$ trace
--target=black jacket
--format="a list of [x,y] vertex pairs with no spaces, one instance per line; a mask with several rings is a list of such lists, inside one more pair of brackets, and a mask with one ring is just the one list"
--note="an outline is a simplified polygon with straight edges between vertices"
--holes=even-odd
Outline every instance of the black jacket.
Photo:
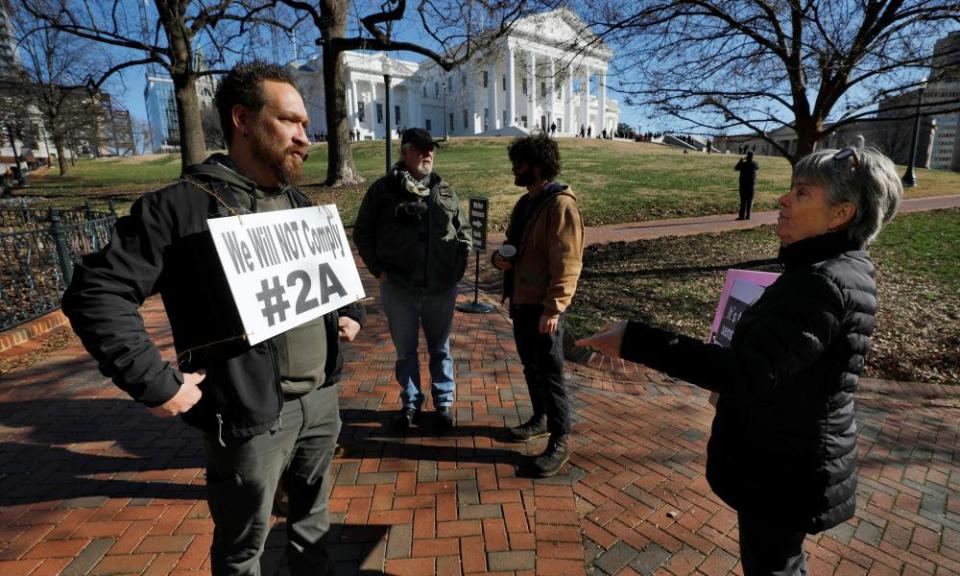
[[741,184],[753,184],[756,179],[756,174],[759,169],[758,163],[754,160],[740,159],[735,166],[735,170],[739,172],[739,180]]
[[378,277],[385,271],[392,282],[409,289],[435,293],[450,289],[463,277],[471,241],[470,228],[461,211],[459,200],[454,190],[435,172],[430,175],[430,195],[423,199],[404,189],[398,163],[389,173],[372,184],[363,198],[354,227],[354,241],[365,265],[373,276]]
[[789,529],[817,533],[851,518],[855,509],[856,428],[853,395],[863,368],[876,310],[874,270],[867,253],[849,241],[843,231],[800,241],[780,249],[785,271],[742,316],[735,330],[730,348],[709,344],[637,323],[629,323],[622,347],[622,355],[720,394],[708,449],[707,477],[713,490],[734,509],[760,515]]
[[[184,179],[166,188],[144,195],[132,205],[130,215],[118,221],[109,243],[102,251],[86,256],[75,269],[73,279],[63,297],[62,308],[84,345],[98,362],[100,370],[136,400],[150,407],[161,405],[175,395],[183,379],[179,371],[162,359],[158,348],[149,340],[139,308],[147,297],[160,293],[171,325],[180,371],[206,370],[201,401],[183,416],[188,423],[225,438],[253,436],[276,425],[282,404],[276,345],[271,339],[250,347],[242,337],[243,330],[207,225],[207,218],[227,216],[232,212],[257,212],[256,202],[267,194],[252,181],[231,170],[229,157],[214,155],[202,164],[188,168]],[[337,381],[343,361],[339,348],[337,311],[324,315],[327,340],[326,384]],[[292,186],[277,193],[287,194],[293,207],[309,206],[311,202]],[[359,304],[341,310],[361,323],[364,310]]]

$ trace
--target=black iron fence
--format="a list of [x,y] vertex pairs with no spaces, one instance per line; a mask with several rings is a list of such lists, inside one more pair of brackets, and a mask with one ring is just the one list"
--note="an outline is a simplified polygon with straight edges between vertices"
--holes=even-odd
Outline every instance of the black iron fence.
[[74,262],[78,262],[83,255],[99,250],[108,242],[112,227],[116,221],[116,211],[104,212],[95,211],[88,205],[69,210],[16,208],[10,209],[0,208],[0,330],[5,330],[59,308],[62,293],[71,280]]

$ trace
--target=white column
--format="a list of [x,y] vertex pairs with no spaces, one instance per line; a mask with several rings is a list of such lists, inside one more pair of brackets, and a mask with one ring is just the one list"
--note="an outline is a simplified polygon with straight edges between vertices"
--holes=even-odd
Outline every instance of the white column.
[[536,67],[536,60],[534,52],[531,49],[528,53],[528,89],[527,112],[528,122],[527,127],[529,131],[536,124]]
[[606,70],[601,70],[598,76],[599,87],[598,102],[598,130],[602,132],[603,129],[607,128],[606,121]]
[[586,134],[586,129],[590,128],[589,121],[589,90],[590,72],[589,67],[585,66],[583,67],[584,74],[582,82],[581,101],[582,124],[585,128],[585,136]]
[[[357,86],[356,81],[350,80],[351,93],[353,94],[353,112],[351,125],[354,130],[358,129],[360,126],[358,112],[360,97],[359,93],[357,91]],[[368,114],[369,110],[364,112]]]
[[496,56],[492,53],[488,71],[488,96],[489,120],[489,130],[494,131],[499,130],[500,117],[500,113],[498,109],[498,91],[500,87],[500,79],[496,72]]
[[348,109],[348,116],[347,120],[348,127],[353,128],[357,112],[355,101],[355,93],[353,89],[352,84],[348,83],[346,87],[345,96]]
[[401,123],[401,126],[412,127],[419,127],[421,126],[417,117],[415,102],[418,102],[421,96],[421,87],[414,84],[412,78],[408,78],[404,80],[404,85],[406,89],[407,105],[406,119],[405,117]]
[[475,63],[471,61],[464,66],[464,71],[466,75],[467,105],[468,113],[469,135],[477,134],[482,126],[482,110],[480,106],[480,99],[477,94],[477,68]]
[[549,124],[554,123],[556,95],[555,92],[555,75],[556,71],[554,58],[549,58],[549,76],[548,80],[549,84],[548,95],[549,100],[548,113],[548,130],[549,128]]
[[515,73],[514,50],[508,44],[507,49],[505,71],[507,80],[506,99],[507,118],[508,122],[506,127],[516,125],[516,116]]
[[579,127],[574,117],[573,106],[573,75],[574,71],[572,62],[571,61],[564,82],[564,125],[565,131],[569,134],[576,134]]

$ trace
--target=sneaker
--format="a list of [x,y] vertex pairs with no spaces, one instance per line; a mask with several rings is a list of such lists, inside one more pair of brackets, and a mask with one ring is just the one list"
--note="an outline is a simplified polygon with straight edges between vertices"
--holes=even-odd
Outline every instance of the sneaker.
[[570,455],[568,444],[569,440],[569,435],[551,435],[549,442],[545,451],[533,461],[532,467],[532,471],[535,476],[543,478],[557,474],[569,459]]
[[450,406],[439,406],[436,412],[436,426],[439,434],[447,434],[453,431],[454,427],[454,419],[452,410]]
[[514,442],[524,442],[549,435],[547,427],[546,415],[532,417],[526,422],[518,426],[514,427],[508,429],[508,440]]
[[398,431],[405,431],[409,430],[417,416],[417,410],[411,407],[404,407],[393,421],[393,428]]

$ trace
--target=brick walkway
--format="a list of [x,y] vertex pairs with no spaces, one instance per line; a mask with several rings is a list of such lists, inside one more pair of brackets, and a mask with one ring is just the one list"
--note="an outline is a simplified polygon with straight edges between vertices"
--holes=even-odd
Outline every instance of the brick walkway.
[[[517,474],[517,465],[543,448],[543,441],[529,446],[501,442],[501,427],[516,424],[531,411],[507,318],[499,311],[484,316],[456,314],[453,344],[458,377],[457,434],[436,439],[428,427],[403,438],[387,427],[398,402],[392,378],[392,350],[381,311],[375,302],[357,344],[350,347],[342,393],[344,457],[335,462],[336,483],[332,498],[334,551],[342,574],[610,574],[713,575],[739,573],[735,515],[712,495],[704,479],[705,448],[712,412],[704,392],[642,368],[626,377],[576,365],[570,378],[575,416],[576,453],[560,477],[535,481]],[[94,362],[76,346],[55,354],[40,365],[4,378],[0,391],[0,575],[206,574],[212,526],[204,499],[202,452],[197,433],[176,420],[155,419],[96,373]],[[960,389],[931,390],[872,381],[859,398],[862,464],[857,518],[807,542],[812,574],[919,574],[960,575],[960,470],[957,466]],[[284,574],[282,518],[268,540],[264,575]],[[147,326],[171,357],[170,334],[158,300],[146,306]]]

